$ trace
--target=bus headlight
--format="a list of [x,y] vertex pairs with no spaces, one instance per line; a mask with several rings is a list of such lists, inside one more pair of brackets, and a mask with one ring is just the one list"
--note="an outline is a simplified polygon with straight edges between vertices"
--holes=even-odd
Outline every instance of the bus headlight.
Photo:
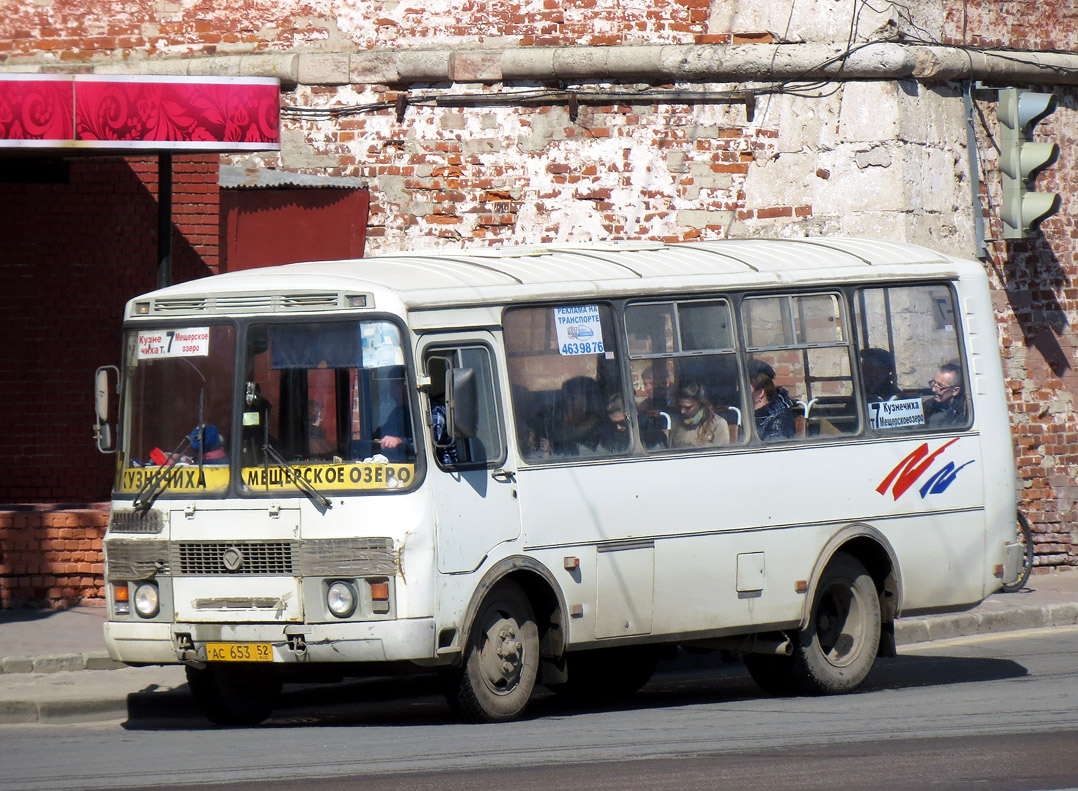
[[346,618],[352,615],[355,611],[358,599],[356,590],[351,584],[341,581],[336,581],[329,585],[326,596],[326,601],[328,608],[333,615],[340,618]]
[[157,586],[151,583],[142,583],[135,589],[133,599],[134,606],[139,615],[145,618],[151,618],[158,614],[159,610],[159,594]]

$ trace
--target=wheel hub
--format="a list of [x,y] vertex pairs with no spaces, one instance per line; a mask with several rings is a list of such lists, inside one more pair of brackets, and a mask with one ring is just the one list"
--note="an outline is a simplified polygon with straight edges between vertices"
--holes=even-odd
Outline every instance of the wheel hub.
[[523,644],[517,631],[516,624],[507,620],[500,620],[489,629],[481,657],[481,666],[484,678],[490,688],[503,693],[510,691],[519,683],[523,666]]
[[827,591],[821,599],[816,619],[816,635],[821,651],[829,663],[837,667],[843,667],[852,663],[857,657],[867,629],[865,609],[856,592],[843,585],[836,585]]

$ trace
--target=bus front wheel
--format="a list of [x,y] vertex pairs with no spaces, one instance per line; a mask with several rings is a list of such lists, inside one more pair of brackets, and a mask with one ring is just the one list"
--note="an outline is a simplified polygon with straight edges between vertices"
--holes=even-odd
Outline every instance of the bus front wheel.
[[472,625],[462,664],[443,672],[447,700],[457,715],[469,722],[496,722],[516,719],[522,715],[531,697],[536,681],[539,664],[539,635],[532,606],[520,587],[511,581],[503,581],[490,591],[481,606]]

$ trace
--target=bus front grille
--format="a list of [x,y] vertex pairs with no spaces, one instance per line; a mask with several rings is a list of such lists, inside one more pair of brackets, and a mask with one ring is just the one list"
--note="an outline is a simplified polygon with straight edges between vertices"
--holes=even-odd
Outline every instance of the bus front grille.
[[172,553],[171,567],[178,576],[266,575],[293,575],[294,542],[277,542],[178,542],[171,545]]

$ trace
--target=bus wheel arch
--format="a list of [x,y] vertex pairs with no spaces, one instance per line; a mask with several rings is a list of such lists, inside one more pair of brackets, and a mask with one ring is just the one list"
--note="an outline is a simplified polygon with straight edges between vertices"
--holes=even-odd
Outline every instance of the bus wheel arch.
[[522,714],[539,679],[541,665],[545,662],[560,663],[565,641],[565,605],[549,571],[530,558],[516,557],[503,560],[487,572],[473,594],[463,621],[458,661],[442,672],[447,700],[457,714],[468,721],[489,722],[515,719]]
[[789,633],[792,651],[789,656],[749,655],[744,658],[752,677],[764,691],[774,695],[846,693],[857,689],[867,676],[878,655],[894,655],[893,623],[900,603],[901,583],[895,553],[886,538],[869,525],[851,525],[837,533],[820,554],[812,575],[802,619],[798,629]]
[[822,550],[813,569],[808,588],[809,593],[803,610],[800,629],[807,629],[812,615],[812,610],[821,577],[837,554],[844,553],[853,557],[863,565],[873,580],[879,597],[881,632],[879,656],[895,657],[894,622],[901,609],[902,595],[902,579],[896,553],[887,538],[877,529],[862,523],[856,523],[847,526],[835,534]]
[[831,557],[821,573],[813,590],[808,624],[792,636],[793,652],[790,658],[794,689],[809,694],[832,694],[850,692],[858,688],[868,675],[878,655],[882,631],[880,597],[874,578],[857,556],[842,549]]

